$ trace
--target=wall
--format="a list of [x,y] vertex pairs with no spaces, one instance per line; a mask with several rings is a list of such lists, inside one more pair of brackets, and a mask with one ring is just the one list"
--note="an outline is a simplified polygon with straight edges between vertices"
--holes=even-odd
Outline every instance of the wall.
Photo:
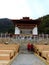
[[20,29],[17,27],[15,27],[15,34],[20,34]]
[[35,26],[32,31],[33,36],[34,35],[38,35],[38,30],[37,26]]

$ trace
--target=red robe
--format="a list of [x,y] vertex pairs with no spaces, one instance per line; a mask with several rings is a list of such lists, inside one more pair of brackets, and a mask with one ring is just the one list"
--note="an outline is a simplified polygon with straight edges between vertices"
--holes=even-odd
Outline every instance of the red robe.
[[29,50],[31,50],[31,46],[30,43],[28,43],[27,48]]

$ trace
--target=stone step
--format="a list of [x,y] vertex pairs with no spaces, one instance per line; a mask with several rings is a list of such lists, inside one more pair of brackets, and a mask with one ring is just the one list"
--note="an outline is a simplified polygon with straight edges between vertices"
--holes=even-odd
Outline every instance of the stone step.
[[22,49],[18,52],[21,53],[28,54],[32,54],[33,52],[34,51],[29,51],[26,49]]

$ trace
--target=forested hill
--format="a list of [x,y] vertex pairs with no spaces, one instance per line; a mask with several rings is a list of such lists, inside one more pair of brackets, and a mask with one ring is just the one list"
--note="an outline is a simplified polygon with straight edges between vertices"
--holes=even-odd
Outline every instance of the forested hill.
[[39,33],[49,34],[49,15],[45,15],[47,16],[44,16],[38,19],[42,21],[41,22],[38,28]]
[[7,18],[2,18],[4,19],[0,19],[0,33],[6,33],[6,32],[10,33],[14,33],[14,26],[11,20]]

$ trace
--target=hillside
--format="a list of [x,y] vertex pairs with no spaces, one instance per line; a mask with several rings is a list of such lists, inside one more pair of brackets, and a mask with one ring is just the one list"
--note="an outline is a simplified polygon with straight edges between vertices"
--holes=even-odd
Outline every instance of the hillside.
[[45,15],[47,16],[44,16],[38,19],[42,21],[41,22],[38,28],[39,33],[49,34],[49,15]]
[[14,26],[11,20],[6,18],[2,18],[4,19],[0,19],[0,33],[4,33],[8,32],[9,33],[13,33],[14,31]]

